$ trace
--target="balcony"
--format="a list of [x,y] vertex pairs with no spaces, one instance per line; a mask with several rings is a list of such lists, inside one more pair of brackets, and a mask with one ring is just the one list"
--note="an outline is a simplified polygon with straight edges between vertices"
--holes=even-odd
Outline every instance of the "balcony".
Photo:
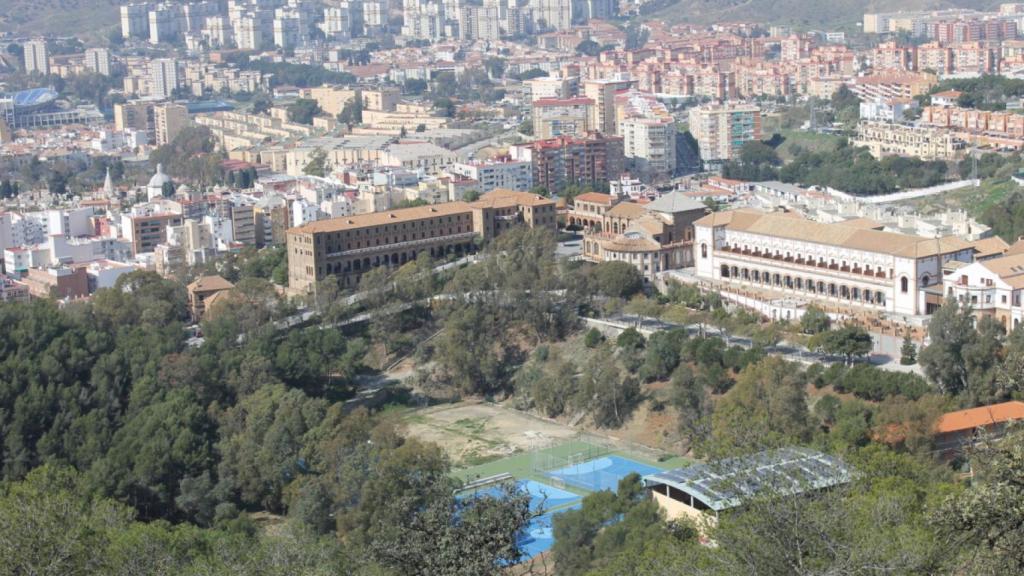
[[826,270],[847,277],[875,280],[888,278],[886,271],[874,271],[856,266],[843,265],[836,263],[830,263],[805,259],[801,257],[787,256],[763,252],[759,249],[741,249],[734,246],[724,245],[716,250],[720,252],[759,260],[771,261],[773,265],[782,264],[791,269],[800,269],[813,268],[824,271]]

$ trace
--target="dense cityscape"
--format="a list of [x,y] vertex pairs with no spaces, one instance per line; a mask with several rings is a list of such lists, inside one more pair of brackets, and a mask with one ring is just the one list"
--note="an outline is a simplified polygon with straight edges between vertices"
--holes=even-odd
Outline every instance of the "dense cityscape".
[[870,2],[636,0],[5,0],[0,35],[0,574],[469,576],[1024,575],[1024,161],[1024,3],[957,0]]

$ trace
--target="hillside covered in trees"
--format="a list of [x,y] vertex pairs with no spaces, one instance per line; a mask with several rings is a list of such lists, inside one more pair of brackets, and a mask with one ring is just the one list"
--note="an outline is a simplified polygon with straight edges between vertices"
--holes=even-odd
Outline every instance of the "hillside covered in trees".
[[[59,306],[49,301],[0,304],[0,561],[13,574],[231,574],[498,575],[521,559],[516,539],[536,511],[510,484],[502,498],[457,499],[451,462],[442,447],[410,436],[390,409],[372,411],[347,405],[364,377],[393,358],[412,355],[418,368],[410,385],[436,402],[451,397],[490,397],[552,419],[583,413],[588,426],[614,431],[629,425],[639,409],[671,416],[677,453],[711,459],[794,445],[814,447],[845,459],[859,473],[854,484],[807,498],[765,498],[724,519],[712,535],[718,548],[703,547],[693,525],[668,522],[644,496],[634,476],[612,492],[598,492],[555,522],[554,574],[1005,574],[1021,572],[1019,492],[1021,437],[986,445],[968,456],[976,479],[968,484],[932,455],[931,426],[943,411],[1021,397],[1024,337],[983,321],[975,331],[966,309],[945,305],[932,320],[931,344],[918,357],[929,380],[859,364],[801,367],[771,355],[783,336],[849,359],[864,354],[862,334],[816,315],[800,325],[768,324],[745,312],[725,310],[719,297],[679,285],[647,296],[636,269],[623,263],[590,264],[556,259],[552,234],[523,228],[503,235],[472,265],[439,272],[425,257],[392,271],[378,270],[363,277],[364,300],[348,305],[336,285],[323,284],[309,305],[321,315],[311,323],[280,330],[274,324],[297,310],[267,281],[279,268],[281,253],[242,254],[218,267],[237,287],[210,309],[200,346],[186,342],[184,285],[142,271],[125,276],[87,302]],[[582,329],[581,316],[625,312],[750,336],[753,347],[730,346],[719,336],[671,328],[646,337],[632,328],[613,339]],[[337,324],[366,310],[383,311],[364,322]],[[517,574],[550,574],[551,563],[518,569]],[[404,403],[409,390],[396,389],[392,404]]]

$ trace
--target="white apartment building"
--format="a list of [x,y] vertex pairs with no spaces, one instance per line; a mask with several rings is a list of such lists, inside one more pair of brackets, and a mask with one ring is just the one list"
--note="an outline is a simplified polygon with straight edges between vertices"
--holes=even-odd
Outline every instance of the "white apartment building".
[[332,6],[324,8],[324,20],[320,26],[326,37],[334,41],[348,41],[354,36],[353,23],[353,15],[350,7],[347,3],[342,6]]
[[149,5],[145,3],[131,3],[120,7],[120,14],[121,34],[124,39],[143,39],[149,37]]
[[105,48],[90,48],[85,51],[85,67],[96,74],[107,76],[111,75],[111,58],[110,51]]
[[41,38],[37,38],[27,42],[23,45],[24,57],[24,67],[27,74],[37,73],[41,75],[47,75],[50,73],[47,44],[45,39]]
[[573,4],[572,0],[530,0],[529,5],[533,13],[534,21],[539,28],[558,30],[566,30],[572,27],[573,19]]
[[496,41],[501,37],[500,26],[500,21],[498,8],[493,6],[466,6],[461,8],[460,31],[461,38],[467,40],[489,40]]
[[286,49],[295,48],[302,44],[300,19],[296,14],[279,10],[278,15],[274,18],[273,25],[273,34],[275,46]]
[[528,191],[533,187],[532,172],[532,163],[523,161],[506,161],[502,162],[488,162],[456,163],[450,166],[447,171],[451,174],[460,176],[476,181],[479,186],[478,191],[482,194],[498,188],[520,191]]
[[235,27],[236,42],[240,50],[258,50],[262,48],[264,43],[264,30],[260,20],[252,16],[247,16],[239,19]]
[[150,9],[148,13],[149,21],[149,43],[156,44],[174,42],[183,31],[181,28],[183,18],[181,7],[177,5],[161,4]]
[[528,80],[523,83],[529,87],[531,102],[543,99],[565,99],[570,97],[576,93],[578,89],[578,79],[573,77],[566,77],[548,76]]
[[727,104],[710,104],[691,108],[689,112],[689,130],[698,143],[702,161],[706,163],[724,162],[738,157],[741,148],[746,142],[761,139],[761,109],[755,105],[725,103]]
[[170,143],[189,123],[189,118],[187,106],[171,103],[167,103],[160,106],[155,106],[153,110],[154,114],[154,135],[156,145],[161,146]]
[[92,235],[94,231],[90,219],[94,214],[93,208],[79,208],[55,209],[45,211],[47,227],[46,234],[51,237],[57,235],[67,238]]
[[651,177],[672,177],[676,167],[676,127],[674,121],[652,118],[626,118],[619,123],[619,133],[623,138],[625,158],[631,163],[633,170]]
[[151,97],[158,99],[168,99],[179,86],[178,67],[177,61],[173,59],[164,58],[152,60],[150,64],[150,74],[149,93]]
[[936,303],[927,301],[926,290],[941,290],[944,266],[953,261],[970,263],[975,250],[966,242],[954,237],[931,239],[876,230],[855,223],[824,224],[807,220],[796,215],[741,209],[709,214],[695,223],[694,259],[696,276],[723,291],[740,291],[756,294],[765,301],[788,299],[861,310],[910,315],[927,314]]
[[234,29],[229,19],[223,16],[211,16],[206,18],[202,30],[202,34],[212,48],[218,48],[230,45],[234,40]]
[[388,0],[365,0],[362,2],[363,16],[363,22],[364,30],[361,32],[370,35],[384,29],[388,23],[388,13],[390,8]]

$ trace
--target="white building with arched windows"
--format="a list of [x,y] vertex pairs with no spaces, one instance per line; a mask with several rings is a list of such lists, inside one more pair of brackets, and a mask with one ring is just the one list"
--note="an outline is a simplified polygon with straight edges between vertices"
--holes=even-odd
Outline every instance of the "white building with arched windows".
[[905,315],[929,314],[938,302],[929,301],[928,292],[942,293],[942,264],[950,261],[973,262],[974,247],[957,237],[926,238],[877,230],[863,220],[830,224],[815,222],[791,213],[771,213],[748,209],[709,214],[694,223],[694,255],[696,276],[727,290],[732,287],[751,293],[761,293],[770,298],[797,298],[841,307]]

